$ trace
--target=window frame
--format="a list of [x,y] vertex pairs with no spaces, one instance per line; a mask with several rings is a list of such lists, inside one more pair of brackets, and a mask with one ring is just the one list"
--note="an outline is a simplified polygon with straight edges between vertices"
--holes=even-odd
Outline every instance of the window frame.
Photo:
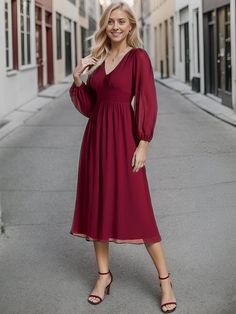
[[[18,3],[18,17],[19,15],[18,24],[18,38],[19,46],[18,44],[19,54],[19,59],[20,69],[28,68],[33,66],[34,65],[33,58],[33,52],[32,47],[33,43],[32,38],[33,28],[33,24],[34,19],[32,14],[33,2],[32,0],[20,0]],[[28,3],[27,2],[29,3],[29,14],[27,14],[27,5],[24,5],[24,3]],[[27,30],[27,17],[29,20],[29,30]],[[23,30],[22,32],[21,24],[22,16],[23,18]],[[21,11],[21,3],[23,2],[23,13]],[[24,62],[23,64],[23,59],[22,50],[24,53]],[[24,43],[24,47],[22,47],[22,42]],[[22,40],[22,34],[24,39]],[[28,41],[29,38],[29,43]]]
[[[13,70],[13,52],[12,33],[12,9],[11,0],[4,0],[4,18],[5,24],[4,28],[5,44],[5,65],[6,71],[10,71]],[[6,20],[5,18],[7,12],[8,20],[8,26],[6,30]],[[6,33],[8,33],[8,48],[7,45],[7,40]],[[6,9],[6,3],[8,8]]]

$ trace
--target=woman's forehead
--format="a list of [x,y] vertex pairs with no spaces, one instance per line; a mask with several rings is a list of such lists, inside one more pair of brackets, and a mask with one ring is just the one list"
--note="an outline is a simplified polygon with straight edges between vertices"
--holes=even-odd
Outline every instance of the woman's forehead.
[[127,18],[127,14],[122,10],[120,9],[116,9],[112,11],[109,18],[114,19],[116,19]]

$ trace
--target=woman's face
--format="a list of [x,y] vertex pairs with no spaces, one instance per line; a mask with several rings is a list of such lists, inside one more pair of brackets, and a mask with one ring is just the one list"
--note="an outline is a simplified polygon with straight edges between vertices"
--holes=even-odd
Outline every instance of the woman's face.
[[132,28],[129,21],[128,17],[126,13],[120,9],[116,9],[111,12],[106,29],[106,33],[112,42],[117,42],[115,43],[122,42],[127,37],[129,32]]

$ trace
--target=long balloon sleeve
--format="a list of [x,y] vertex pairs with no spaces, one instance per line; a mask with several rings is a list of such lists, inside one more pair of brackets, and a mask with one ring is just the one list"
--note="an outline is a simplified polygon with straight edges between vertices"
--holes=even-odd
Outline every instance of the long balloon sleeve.
[[156,121],[158,109],[157,97],[156,92],[152,67],[150,59],[146,51],[140,48],[137,52],[135,56],[134,77],[135,82],[134,91],[135,98],[134,105],[135,120],[136,128],[136,135],[139,140],[144,140],[149,142],[152,140]]
[[95,106],[96,97],[95,93],[91,87],[90,84],[90,77],[88,77],[86,85],[83,81],[82,83],[79,87],[74,84],[76,83],[73,83],[69,91],[71,99],[74,105],[79,112],[85,116],[89,118],[90,117],[93,110],[94,104]]

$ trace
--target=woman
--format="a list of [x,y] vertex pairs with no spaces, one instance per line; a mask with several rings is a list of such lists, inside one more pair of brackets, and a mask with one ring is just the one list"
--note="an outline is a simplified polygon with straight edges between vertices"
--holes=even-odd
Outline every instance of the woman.
[[[73,221],[70,233],[76,236],[83,237],[88,241],[93,241],[94,245],[99,275],[95,286],[88,298],[88,302],[92,304],[99,304],[109,292],[113,276],[109,268],[108,254],[110,241],[117,243],[144,244],[154,263],[161,281],[162,296],[161,301],[161,310],[165,313],[173,312],[177,306],[161,244],[161,237],[155,220],[149,192],[145,166],[147,155],[148,146],[153,136],[157,113],[157,103],[153,73],[150,60],[145,50],[139,47],[141,42],[138,33],[136,20],[130,8],[127,4],[121,2],[117,4],[111,4],[104,12],[100,21],[100,28],[95,35],[96,45],[89,56],[83,58],[73,72],[74,82],[70,89],[70,96],[77,110],[89,118],[85,131],[81,147],[77,188],[77,194]],[[86,85],[79,77],[90,68]],[[130,103],[134,96],[134,109]]]

